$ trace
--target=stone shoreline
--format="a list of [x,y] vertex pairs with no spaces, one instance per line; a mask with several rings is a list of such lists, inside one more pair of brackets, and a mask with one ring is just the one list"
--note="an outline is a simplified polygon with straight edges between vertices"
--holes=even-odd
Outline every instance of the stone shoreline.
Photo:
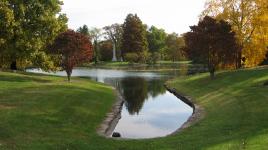
[[193,108],[193,113],[189,119],[179,128],[177,130],[170,134],[168,135],[172,135],[176,134],[184,129],[189,127],[201,120],[204,116],[205,112],[203,108],[200,106],[194,103],[191,97],[189,96],[185,96],[177,91],[175,88],[171,88],[165,84],[166,85],[164,85],[167,90],[174,95],[179,99],[188,105]]
[[122,108],[124,101],[120,93],[115,89],[113,90],[115,91],[117,96],[117,100],[113,106],[112,107],[111,111],[106,115],[105,119],[102,123],[100,127],[98,128],[97,133],[100,135],[108,138],[112,138],[111,136],[115,128],[118,123],[118,122],[121,118],[121,114]]
[[[124,101],[120,93],[115,89],[117,97],[117,101],[116,102],[113,106],[110,112],[107,114],[105,119],[100,126],[97,131],[98,134],[107,138],[112,138],[112,136],[111,136],[116,126],[121,118],[121,114],[122,108]],[[172,88],[168,87],[166,84],[164,85],[166,89],[180,100],[187,104],[188,105],[193,108],[193,113],[191,116],[182,126],[172,133],[168,135],[167,136],[176,134],[182,130],[191,126],[200,120],[204,117],[204,109],[198,105],[194,104],[191,97],[189,96],[185,96],[177,91],[175,88]],[[125,139],[123,138],[118,138],[121,139]]]

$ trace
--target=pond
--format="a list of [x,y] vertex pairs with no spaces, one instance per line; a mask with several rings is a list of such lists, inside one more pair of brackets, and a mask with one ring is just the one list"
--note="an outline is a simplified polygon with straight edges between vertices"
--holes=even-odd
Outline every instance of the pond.
[[[164,84],[167,80],[179,74],[178,71],[160,72],[133,71],[101,69],[94,69],[78,68],[73,70],[73,76],[88,77],[96,81],[108,84],[115,87],[124,98],[124,102],[121,114],[121,118],[113,131],[120,133],[121,137],[134,139],[147,138],[162,137],[171,134],[183,125],[193,113],[193,109],[165,89]],[[57,72],[55,75],[66,76],[66,72]],[[41,71],[37,69],[27,70],[30,72],[36,72],[40,73]]]

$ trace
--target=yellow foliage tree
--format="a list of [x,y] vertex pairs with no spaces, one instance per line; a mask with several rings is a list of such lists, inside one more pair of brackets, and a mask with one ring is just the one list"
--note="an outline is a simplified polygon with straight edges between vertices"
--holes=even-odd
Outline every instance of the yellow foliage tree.
[[208,15],[220,20],[221,19],[228,21],[232,26],[233,30],[236,32],[236,36],[242,48],[242,49],[237,55],[237,67],[241,67],[241,60],[243,56],[245,59],[245,66],[250,67],[255,66],[259,64],[265,59],[265,55],[267,50],[266,48],[268,45],[268,4],[267,0],[208,0],[205,5],[205,10],[202,12],[201,17],[202,18],[207,15]]

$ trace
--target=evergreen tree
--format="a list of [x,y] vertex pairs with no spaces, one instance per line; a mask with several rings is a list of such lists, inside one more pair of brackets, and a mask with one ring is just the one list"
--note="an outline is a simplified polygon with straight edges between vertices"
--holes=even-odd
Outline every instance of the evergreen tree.
[[137,61],[140,62],[144,61],[144,58],[145,54],[148,50],[148,44],[146,36],[146,31],[145,27],[140,19],[137,15],[129,14],[126,18],[123,27],[123,33],[122,48],[123,56],[124,56],[128,53],[132,53],[137,55],[139,56]]

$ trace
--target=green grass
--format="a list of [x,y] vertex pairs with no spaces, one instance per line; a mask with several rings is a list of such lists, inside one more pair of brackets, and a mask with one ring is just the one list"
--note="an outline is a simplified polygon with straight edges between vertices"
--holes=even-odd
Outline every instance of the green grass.
[[231,149],[235,150],[242,149],[266,149],[268,145],[268,87],[263,85],[264,81],[268,81],[268,69],[252,69],[233,72],[224,72],[217,74],[215,80],[210,80],[208,74],[204,74],[188,77],[183,77],[172,80],[168,84],[182,92],[193,97],[198,104],[205,108],[206,113],[204,119],[192,126],[175,135],[161,138],[144,140],[121,140],[107,139],[97,135],[96,129],[104,118],[105,114],[109,111],[115,99],[115,95],[112,88],[106,86],[86,79],[75,78],[72,83],[67,83],[65,78],[49,76],[28,74],[0,73],[0,149],[62,149],[79,150],[83,149],[98,150],[106,149],[123,150],[151,150],[158,149],[162,150],[195,149]]

